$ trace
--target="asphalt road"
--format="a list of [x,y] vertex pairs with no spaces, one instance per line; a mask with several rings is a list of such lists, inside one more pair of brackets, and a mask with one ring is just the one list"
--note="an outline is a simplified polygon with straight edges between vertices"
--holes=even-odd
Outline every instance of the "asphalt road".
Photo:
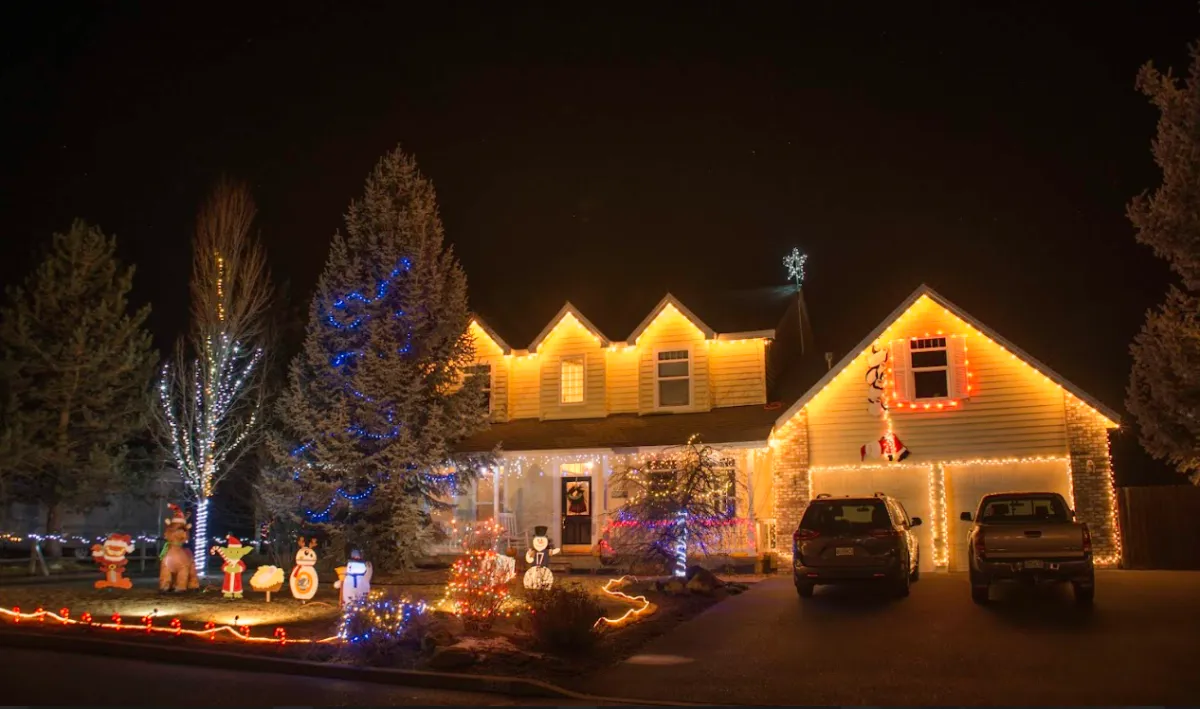
[[788,576],[767,580],[715,606],[644,647],[641,655],[591,677],[582,691],[613,696],[730,704],[919,705],[1200,705],[1197,639],[1200,635],[1200,572],[1098,572],[1096,603],[1090,610],[1074,606],[1069,587],[993,588],[992,603],[983,607],[972,604],[964,574],[926,574],[906,599],[887,599],[866,591],[821,587],[813,599],[799,600]]
[[7,705],[218,706],[345,706],[556,705],[586,704],[594,706],[596,702],[575,702],[558,699],[513,698],[506,696],[413,688],[373,683],[160,664],[92,655],[79,655],[0,647],[0,703]]

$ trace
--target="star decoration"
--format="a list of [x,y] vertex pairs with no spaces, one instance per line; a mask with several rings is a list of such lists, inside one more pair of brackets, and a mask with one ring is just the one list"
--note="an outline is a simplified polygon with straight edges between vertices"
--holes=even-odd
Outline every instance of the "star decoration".
[[796,282],[797,287],[801,286],[803,282],[805,274],[804,269],[808,256],[800,252],[798,248],[794,247],[788,255],[783,259],[783,263],[788,273],[788,278]]

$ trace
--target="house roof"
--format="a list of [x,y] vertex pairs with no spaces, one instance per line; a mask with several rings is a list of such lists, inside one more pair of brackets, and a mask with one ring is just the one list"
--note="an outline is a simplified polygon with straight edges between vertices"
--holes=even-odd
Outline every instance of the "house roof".
[[599,340],[601,346],[609,345],[609,339],[568,300],[564,305],[528,346],[529,351],[536,351],[539,346],[553,331],[562,320],[568,316],[574,317],[579,323]]
[[476,310],[480,321],[486,320],[497,341],[506,341],[516,348],[535,348],[567,311],[604,340],[630,341],[648,325],[666,303],[670,303],[710,333],[736,333],[773,331],[795,294],[795,288],[790,286],[749,289],[728,289],[685,285],[673,288],[664,296],[662,289],[654,292],[635,287],[616,290],[582,286],[567,299],[553,293],[540,292],[516,293],[513,298],[502,303],[491,303]]
[[[1011,342],[923,283],[916,289],[835,364],[827,369],[813,366],[819,361],[817,357],[809,356],[806,362],[797,363],[784,377],[785,382],[778,387],[780,393],[785,395],[784,401],[792,400],[790,395],[807,382],[814,382],[807,385],[794,401],[777,419],[777,425],[782,426],[809,403],[813,397],[875,342],[889,326],[922,297],[928,297],[1046,376],[1052,381],[1094,409],[1115,425],[1119,425],[1120,418],[1117,413]],[[822,374],[814,374],[823,370]]]
[[459,449],[465,452],[489,451],[500,445],[506,452],[565,449],[624,448],[679,445],[695,433],[704,443],[766,442],[778,414],[778,407],[740,406],[714,409],[708,412],[673,414],[616,414],[604,418],[543,420],[526,419],[494,424],[460,444]]

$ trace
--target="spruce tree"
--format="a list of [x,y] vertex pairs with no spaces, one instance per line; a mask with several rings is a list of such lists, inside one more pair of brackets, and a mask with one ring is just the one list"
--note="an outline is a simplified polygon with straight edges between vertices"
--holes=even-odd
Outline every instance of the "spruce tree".
[[1136,85],[1160,111],[1157,134],[1152,145],[1153,158],[1162,171],[1162,182],[1153,193],[1136,196],[1127,211],[1138,241],[1151,247],[1181,277],[1182,287],[1171,286],[1163,306],[1148,312],[1142,329],[1131,346],[1133,362],[1126,404],[1137,420],[1143,447],[1156,458],[1165,460],[1200,484],[1200,392],[1200,264],[1200,125],[1200,44],[1192,47],[1189,73],[1181,85],[1169,71],[1163,75],[1150,64],[1141,67]]
[[303,349],[292,362],[278,412],[282,429],[272,448],[279,467],[275,480],[265,481],[264,498],[293,507],[273,512],[294,514],[301,523],[330,534],[335,548],[360,547],[378,567],[409,567],[424,553],[433,510],[449,507],[452,496],[472,481],[487,458],[455,457],[455,444],[486,424],[481,384],[463,376],[473,354],[466,333],[469,320],[466,276],[445,241],[432,185],[419,171],[413,159],[397,149],[382,158],[367,179],[363,197],[349,206],[345,234],[336,233],[310,309]]
[[5,446],[21,463],[6,473],[6,493],[18,501],[46,506],[46,533],[59,532],[63,509],[83,511],[107,504],[112,494],[138,485],[145,470],[127,460],[128,443],[146,430],[150,406],[149,389],[156,358],[145,323],[150,310],[148,306],[131,313],[128,300],[135,268],[122,266],[116,257],[116,241],[78,219],[65,234],[54,234],[45,257],[22,287],[9,288],[7,304],[0,313],[0,348],[4,362]]

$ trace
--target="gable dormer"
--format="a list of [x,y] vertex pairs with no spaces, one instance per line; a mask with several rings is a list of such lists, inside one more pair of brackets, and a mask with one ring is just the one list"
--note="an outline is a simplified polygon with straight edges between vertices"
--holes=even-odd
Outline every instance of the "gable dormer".
[[609,341],[575,306],[568,301],[531,344],[528,351],[537,356],[540,368],[540,417],[544,419],[563,418],[593,418],[605,416],[607,412],[605,385],[606,377],[606,351]]

